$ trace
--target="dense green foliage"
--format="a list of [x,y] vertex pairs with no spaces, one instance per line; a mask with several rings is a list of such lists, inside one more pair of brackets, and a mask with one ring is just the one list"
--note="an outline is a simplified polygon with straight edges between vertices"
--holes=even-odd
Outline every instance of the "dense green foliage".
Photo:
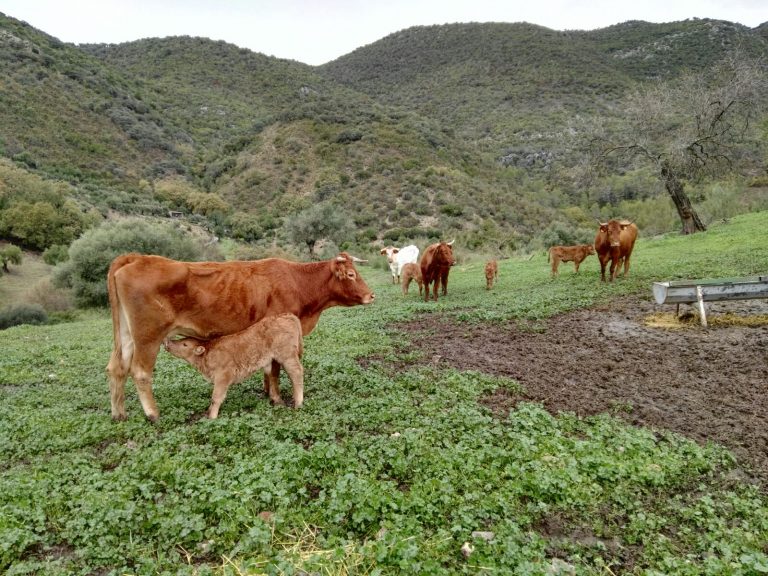
[[[753,575],[768,570],[768,499],[756,487],[738,482],[733,457],[717,445],[702,446],[669,432],[630,427],[607,414],[583,419],[566,413],[554,418],[539,405],[522,403],[505,418],[494,418],[479,400],[496,389],[519,390],[518,383],[474,372],[428,369],[414,365],[406,335],[388,329],[390,323],[439,312],[458,322],[518,321],[532,327],[551,315],[631,292],[647,293],[652,279],[751,275],[768,269],[768,212],[739,217],[699,235],[640,238],[633,259],[633,277],[610,284],[599,283],[594,259],[585,263],[581,273],[550,281],[546,255],[500,261],[500,282],[490,294],[485,289],[482,265],[458,251],[459,263],[451,273],[451,292],[436,304],[402,296],[383,269],[360,268],[378,297],[372,306],[326,310],[316,330],[305,340],[306,404],[300,411],[270,406],[256,377],[232,388],[217,421],[198,420],[209,403],[210,386],[186,364],[161,352],[156,369],[155,390],[161,414],[158,425],[147,423],[129,382],[127,422],[111,422],[104,372],[111,348],[111,323],[104,313],[69,325],[12,328],[0,333],[0,565],[7,574],[377,574],[546,574],[561,569],[580,575],[616,574]],[[542,523],[553,517],[568,523],[569,532],[556,542],[557,559]],[[616,548],[632,550],[632,569],[617,563]],[[459,551],[467,540],[476,548],[468,560]],[[493,531],[492,540],[472,536],[473,531]],[[291,395],[287,379],[281,392]]]
[[108,306],[106,278],[110,264],[114,258],[123,253],[134,252],[145,254],[154,254],[180,260],[191,261],[201,259],[203,252],[202,247],[193,238],[174,226],[163,222],[156,223],[139,219],[129,219],[100,226],[87,232],[69,247],[69,257],[54,273],[57,285],[72,289],[77,303],[81,306]]
[[15,326],[26,324],[30,324],[34,325],[47,323],[48,319],[47,313],[42,306],[35,304],[18,304],[0,310],[0,330]]

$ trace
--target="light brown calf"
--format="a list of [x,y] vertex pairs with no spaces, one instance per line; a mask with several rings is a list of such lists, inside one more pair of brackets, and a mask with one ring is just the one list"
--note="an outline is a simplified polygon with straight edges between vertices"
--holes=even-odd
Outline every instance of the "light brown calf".
[[498,276],[498,266],[496,260],[489,260],[485,265],[486,289],[490,290],[492,288],[494,281]]
[[558,267],[560,262],[567,262],[574,261],[575,273],[578,273],[580,265],[587,256],[595,253],[594,245],[588,244],[583,245],[569,246],[552,246],[549,250],[548,259],[551,263],[551,273],[554,278],[558,273]]
[[402,289],[403,295],[407,295],[410,284],[412,280],[418,284],[420,297],[422,295],[423,287],[423,279],[420,266],[416,263],[406,263],[402,269]]
[[[211,404],[207,413],[208,418],[215,419],[231,385],[243,381],[259,369],[270,370],[275,363],[284,368],[292,383],[295,409],[301,407],[303,400],[303,368],[300,359],[303,352],[302,329],[300,320],[294,314],[282,314],[277,316],[267,317],[240,332],[205,341],[189,337],[176,340],[166,339],[163,343],[166,350],[173,355],[185,360],[200,371],[214,385]],[[270,399],[276,404],[284,404],[277,388],[269,388]]]

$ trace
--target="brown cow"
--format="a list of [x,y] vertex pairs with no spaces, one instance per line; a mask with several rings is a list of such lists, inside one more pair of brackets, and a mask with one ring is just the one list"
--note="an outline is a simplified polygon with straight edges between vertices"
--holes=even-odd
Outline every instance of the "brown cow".
[[[373,303],[374,295],[356,270],[351,256],[343,252],[333,259],[310,263],[300,263],[274,258],[252,261],[212,262],[180,262],[153,255],[128,254],[117,257],[111,264],[107,278],[113,325],[114,347],[107,368],[110,386],[112,418],[125,420],[125,383],[129,374],[133,379],[145,414],[153,422],[160,416],[152,392],[152,375],[158,351],[164,339],[176,336],[191,336],[204,340],[238,332],[266,316],[289,312],[299,317],[304,336],[312,332],[323,310],[333,306],[350,306]],[[272,399],[279,396],[279,365],[273,362],[270,370],[265,371],[264,387]]]
[[447,286],[448,276],[450,269],[456,262],[453,256],[453,241],[449,242],[438,242],[427,247],[424,252],[421,259],[420,264],[425,290],[425,301],[429,300],[430,283],[433,284],[433,290],[434,300],[438,301],[438,290],[442,282],[442,292],[444,296],[447,295]]
[[590,255],[595,253],[594,245],[588,244],[572,246],[553,246],[549,249],[548,256],[548,261],[551,261],[551,274],[554,278],[558,273],[558,267],[560,262],[574,262],[575,273],[578,273],[580,264]]
[[[211,403],[207,413],[208,418],[215,419],[231,385],[242,382],[256,371],[270,369],[273,362],[277,362],[287,373],[292,383],[295,409],[301,407],[303,400],[303,368],[300,359],[303,352],[302,329],[300,321],[293,313],[267,317],[239,332],[206,341],[190,337],[176,340],[164,339],[164,347],[172,355],[183,359],[196,368],[214,385]],[[284,404],[277,390],[277,396],[270,399],[276,404]]]
[[485,265],[486,290],[491,290],[494,281],[498,276],[498,266],[496,260],[489,260]]
[[601,280],[605,282],[605,269],[609,259],[611,261],[610,272],[610,281],[614,281],[623,260],[624,268],[623,276],[628,276],[630,265],[630,258],[638,232],[637,226],[629,221],[611,220],[601,224],[595,238],[594,246],[600,261],[601,269]]
[[410,283],[413,279],[418,285],[419,289],[419,293],[421,296],[423,289],[423,279],[421,269],[417,263],[406,263],[402,269],[402,286],[403,296],[407,295]]

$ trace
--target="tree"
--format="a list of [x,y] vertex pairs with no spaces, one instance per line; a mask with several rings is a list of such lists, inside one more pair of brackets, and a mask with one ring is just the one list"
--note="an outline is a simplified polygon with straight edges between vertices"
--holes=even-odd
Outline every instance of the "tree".
[[22,252],[19,247],[11,244],[0,247],[0,262],[2,262],[2,269],[5,273],[9,273],[9,264],[20,265],[22,262]]
[[286,224],[286,230],[291,241],[298,245],[306,245],[310,255],[314,255],[315,245],[320,239],[328,239],[338,244],[351,235],[352,226],[349,218],[342,209],[329,202],[321,202],[306,209],[298,214]]
[[684,180],[706,176],[721,176],[734,169],[745,158],[750,140],[758,141],[753,132],[764,103],[768,80],[765,70],[765,62],[754,61],[740,54],[732,54],[711,69],[703,72],[686,74],[675,80],[644,85],[629,95],[624,107],[626,122],[612,128],[603,126],[590,135],[593,155],[600,167],[629,168],[636,160],[653,166],[675,205],[685,234],[707,229],[684,191]]

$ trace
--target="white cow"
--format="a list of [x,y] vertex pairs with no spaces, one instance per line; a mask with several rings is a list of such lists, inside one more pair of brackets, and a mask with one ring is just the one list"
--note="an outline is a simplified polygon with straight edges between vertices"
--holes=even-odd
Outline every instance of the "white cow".
[[391,246],[381,249],[380,254],[386,255],[392,275],[393,284],[400,283],[400,278],[403,266],[408,263],[418,263],[419,249],[414,245],[409,245],[402,248],[398,248]]

